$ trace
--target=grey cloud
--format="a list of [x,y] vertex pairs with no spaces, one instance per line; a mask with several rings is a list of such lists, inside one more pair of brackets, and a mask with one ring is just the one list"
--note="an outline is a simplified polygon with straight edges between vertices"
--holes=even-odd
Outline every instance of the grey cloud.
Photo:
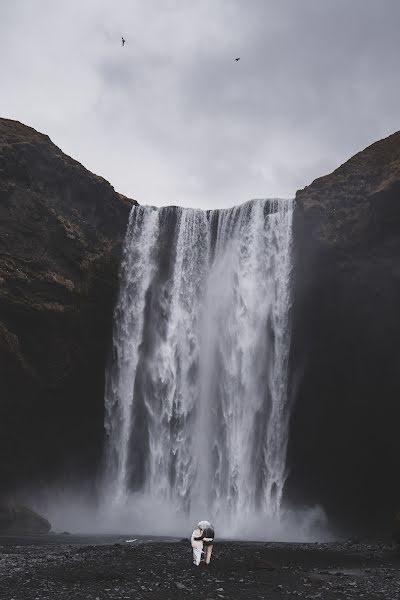
[[[251,197],[294,196],[295,190],[335,167],[358,150],[399,128],[399,80],[398,73],[400,6],[397,0],[240,0],[121,0],[118,5],[102,0],[17,2],[6,1],[0,5],[0,51],[10,59],[0,67],[3,89],[0,98],[0,113],[23,121],[49,134],[53,141],[92,170],[108,178],[118,190],[148,204],[174,203],[207,208],[237,204]],[[124,49],[119,45],[122,33],[128,42]],[[242,56],[239,63],[233,62],[234,56]]]

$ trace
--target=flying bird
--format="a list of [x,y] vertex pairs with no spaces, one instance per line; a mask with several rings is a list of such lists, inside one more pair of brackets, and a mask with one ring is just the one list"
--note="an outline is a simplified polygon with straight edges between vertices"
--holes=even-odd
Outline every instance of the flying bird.
[[240,57],[236,58],[234,59],[237,63],[240,59]]
[[123,37],[121,38],[122,42],[122,47],[125,45],[126,41]]

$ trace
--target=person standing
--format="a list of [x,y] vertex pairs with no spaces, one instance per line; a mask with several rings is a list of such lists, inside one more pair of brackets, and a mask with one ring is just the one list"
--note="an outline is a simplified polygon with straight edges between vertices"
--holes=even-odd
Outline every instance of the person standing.
[[203,532],[198,526],[194,530],[191,537],[191,543],[193,550],[193,563],[197,566],[199,566],[201,559],[203,551],[203,542],[201,538]]
[[194,539],[195,543],[202,541],[203,549],[205,562],[208,566],[210,563],[212,553],[215,534],[214,528],[212,524],[208,521],[200,521],[198,524],[198,528],[201,532],[201,536],[195,536]]

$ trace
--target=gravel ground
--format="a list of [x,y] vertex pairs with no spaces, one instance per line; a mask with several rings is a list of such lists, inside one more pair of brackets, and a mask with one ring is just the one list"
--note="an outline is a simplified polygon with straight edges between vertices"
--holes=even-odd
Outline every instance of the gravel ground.
[[45,539],[32,541],[0,538],[0,597],[9,600],[81,599],[90,600],[123,599],[162,599],[245,600],[295,598],[332,600],[363,599],[370,600],[400,600],[400,556],[390,545],[353,543],[303,544],[226,542],[215,543],[212,564],[196,567],[191,564],[191,549],[188,541],[151,541],[139,540],[133,543],[111,543],[92,545],[79,542],[72,539],[56,540]]

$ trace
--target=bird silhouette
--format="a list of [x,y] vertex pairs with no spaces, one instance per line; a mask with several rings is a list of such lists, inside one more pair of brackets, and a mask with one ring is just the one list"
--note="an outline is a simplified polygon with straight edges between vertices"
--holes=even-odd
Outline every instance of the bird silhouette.
[[240,59],[240,57],[236,58],[234,59],[237,63]]
[[122,47],[125,45],[126,41],[123,37],[121,38],[122,42]]

